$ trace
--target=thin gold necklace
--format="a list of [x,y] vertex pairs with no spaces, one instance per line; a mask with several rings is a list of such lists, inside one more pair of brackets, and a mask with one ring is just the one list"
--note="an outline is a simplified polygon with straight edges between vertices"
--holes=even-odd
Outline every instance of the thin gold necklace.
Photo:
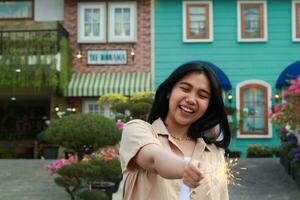
[[177,140],[182,141],[189,141],[193,139],[189,137],[178,137],[171,134],[170,135],[170,136]]

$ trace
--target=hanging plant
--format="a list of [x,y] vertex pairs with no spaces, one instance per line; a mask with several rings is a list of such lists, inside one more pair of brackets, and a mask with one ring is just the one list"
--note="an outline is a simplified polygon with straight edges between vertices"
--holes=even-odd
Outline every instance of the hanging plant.
[[57,50],[56,46],[57,42],[57,33],[53,32],[41,32],[29,33],[24,32],[20,33],[7,33],[3,34],[3,50],[0,61],[0,88],[33,88],[39,90],[43,88],[51,88],[55,90],[58,86],[62,91],[66,90],[68,84],[71,64],[71,50],[69,42],[66,38],[63,38],[60,44],[61,54],[61,72],[59,77],[56,68],[57,61],[56,57]]

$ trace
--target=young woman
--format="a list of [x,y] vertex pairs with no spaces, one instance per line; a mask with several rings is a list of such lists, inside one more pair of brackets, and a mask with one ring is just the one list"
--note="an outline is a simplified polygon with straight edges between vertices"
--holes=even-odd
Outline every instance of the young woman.
[[230,139],[230,133],[227,118],[224,107],[221,90],[215,74],[210,68],[210,63],[197,61],[184,64],[178,68],[158,87],[149,117],[148,122],[140,120],[133,120],[127,123],[123,130],[120,151],[124,185],[123,192],[123,200],[229,200],[226,178],[219,176],[220,172],[219,168],[225,164],[224,153],[224,149],[229,145]]

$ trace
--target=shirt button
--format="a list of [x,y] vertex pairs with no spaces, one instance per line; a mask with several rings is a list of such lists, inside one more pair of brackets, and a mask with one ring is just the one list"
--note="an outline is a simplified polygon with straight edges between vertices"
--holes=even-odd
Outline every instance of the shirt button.
[[192,191],[192,194],[195,195],[196,193],[196,191]]

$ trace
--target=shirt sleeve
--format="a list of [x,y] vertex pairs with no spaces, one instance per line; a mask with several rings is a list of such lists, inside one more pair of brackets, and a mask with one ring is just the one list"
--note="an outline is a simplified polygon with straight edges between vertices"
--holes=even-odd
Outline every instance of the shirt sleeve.
[[131,161],[136,155],[141,148],[148,144],[156,144],[160,145],[160,143],[157,135],[152,128],[150,124],[144,121],[140,120],[132,120],[125,125],[123,129],[121,141],[120,146],[120,156],[122,171],[135,169],[137,166],[133,163]]

